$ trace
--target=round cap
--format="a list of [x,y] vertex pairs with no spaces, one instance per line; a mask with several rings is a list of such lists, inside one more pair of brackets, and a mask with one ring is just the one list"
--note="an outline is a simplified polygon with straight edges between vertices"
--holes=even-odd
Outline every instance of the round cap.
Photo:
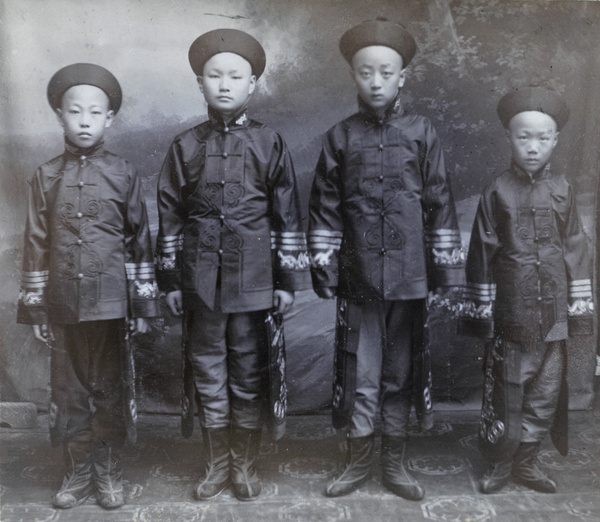
[[516,90],[505,95],[499,102],[497,108],[498,115],[504,127],[508,128],[511,120],[517,113],[528,111],[537,111],[548,115],[554,119],[559,130],[565,125],[569,117],[569,109],[563,97],[554,91],[538,86],[527,86]]
[[65,92],[70,88],[77,85],[91,85],[99,88],[105,92],[109,99],[110,108],[114,111],[115,115],[119,111],[122,100],[122,90],[115,76],[108,70],[98,65],[87,63],[76,63],[67,66],[56,72],[48,83],[47,92],[48,101],[53,109],[61,108],[62,98]]
[[188,56],[190,64],[195,74],[199,76],[203,74],[203,69],[206,62],[214,55],[224,52],[231,52],[239,55],[248,61],[251,65],[253,73],[257,78],[261,76],[264,71],[266,63],[266,58],[264,50],[260,43],[254,38],[245,32],[233,29],[218,29],[203,34],[193,42],[189,50]]
[[380,45],[390,47],[401,55],[403,62],[403,67],[407,66],[414,56],[416,51],[416,42],[410,33],[400,24],[391,22],[384,18],[377,18],[379,19],[365,21],[345,32],[340,39],[339,48],[346,61],[351,64],[354,54],[359,50],[365,47],[376,45]]

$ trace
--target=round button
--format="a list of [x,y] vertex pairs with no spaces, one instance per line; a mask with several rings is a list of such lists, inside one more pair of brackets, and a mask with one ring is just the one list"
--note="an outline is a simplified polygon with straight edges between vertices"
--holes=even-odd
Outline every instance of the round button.
[[224,220],[225,218],[225,216],[221,214],[219,217],[220,220]]
[[80,158],[83,162],[84,161],[87,159],[85,155],[81,155]]
[[535,214],[536,213],[536,209],[534,208],[532,208],[532,213]]
[[225,183],[225,180],[221,180],[220,184],[221,182],[221,186],[222,184],[224,187]]
[[79,187],[83,187],[84,186],[84,182],[82,181],[81,180],[78,184]]
[[380,251],[380,255],[385,255],[386,253],[386,249],[384,248],[383,247]]
[[230,130],[229,127],[224,127],[223,131],[226,133],[229,133]]
[[382,217],[385,216],[386,212],[385,214],[385,211],[381,211],[380,214]]
[[80,212],[79,211],[76,215],[77,218],[82,218],[83,216],[84,215]]
[[384,176],[380,175],[378,178],[381,183],[384,179]]
[[535,184],[536,182],[533,178],[531,181],[531,184]]
[[80,273],[76,276],[80,279],[81,279],[85,276],[81,273]]
[[384,149],[384,145],[383,144],[379,144],[378,148],[380,152],[381,151]]
[[534,239],[535,242],[538,242],[539,241],[539,237],[536,236]]
[[228,153],[227,152],[223,152],[222,155],[223,158],[227,158],[228,157]]
[[222,255],[223,254],[223,250],[221,249],[219,249],[218,252],[219,255]]
[[537,265],[535,266],[539,266],[537,267],[541,266],[541,262],[539,261],[538,260],[535,264]]
[[79,245],[83,244],[83,242],[80,238],[79,240],[78,238],[77,243]]
[[542,301],[542,297],[537,297],[537,301],[539,302]]

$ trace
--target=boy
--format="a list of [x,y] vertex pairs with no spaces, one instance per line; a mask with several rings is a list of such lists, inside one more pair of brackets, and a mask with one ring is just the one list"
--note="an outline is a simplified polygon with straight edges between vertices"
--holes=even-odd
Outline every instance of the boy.
[[333,419],[336,429],[348,424],[348,451],[346,468],[327,486],[326,495],[334,497],[350,493],[369,479],[374,445],[374,423],[379,408],[383,419],[381,460],[384,486],[397,495],[413,500],[422,499],[424,491],[403,465],[412,397],[423,427],[431,427],[431,409],[429,359],[425,338],[425,299],[429,289],[462,283],[463,269],[459,231],[441,144],[429,119],[405,112],[399,94],[406,78],[406,69],[416,50],[415,41],[403,26],[383,19],[364,22],[346,32],[340,40],[341,53],[351,66],[350,74],[358,90],[359,112],[334,126],[325,135],[310,199],[309,247],[312,258],[313,287],[321,298],[338,297],[338,307]]
[[262,489],[256,473],[262,426],[262,412],[268,379],[265,321],[270,308],[284,314],[292,305],[300,274],[308,268],[305,236],[302,229],[295,175],[286,145],[277,133],[247,116],[247,104],[265,67],[265,53],[259,42],[243,31],[220,29],[201,35],[189,48],[189,61],[208,106],[208,120],[176,137],[165,160],[158,182],[159,234],[157,251],[159,284],[167,293],[167,302],[173,314],[180,315],[185,310],[184,326],[187,337],[187,357],[192,366],[206,461],[204,473],[195,490],[196,499],[203,500],[214,498],[231,483],[236,497],[241,500],[255,500]]
[[66,152],[38,168],[30,182],[21,289],[18,307],[18,322],[33,325],[34,336],[51,347],[51,402],[49,414],[52,441],[63,445],[67,471],[61,487],[52,500],[55,507],[66,509],[81,504],[96,490],[99,504],[108,510],[124,504],[119,457],[135,407],[133,402],[125,404],[122,373],[129,360],[126,343],[128,317],[133,332],[145,332],[149,328],[146,318],[158,315],[158,290],[154,276],[150,235],[140,181],[133,167],[125,160],[104,149],[104,137],[121,105],[122,93],[116,78],[106,69],[93,64],[77,63],[60,69],[49,82],[47,92],[49,102],[64,130]]
[[484,372],[484,392],[479,437],[480,448],[492,464],[479,483],[483,493],[493,493],[506,485],[511,475],[515,481],[537,491],[554,493],[557,485],[536,466],[536,459],[540,443],[550,429],[556,448],[563,454],[567,453],[566,339],[570,335],[592,334],[592,301],[589,259],[575,204],[573,190],[563,174],[551,171],[549,162],[558,139],[558,134],[568,119],[569,113],[566,103],[558,94],[540,87],[525,87],[503,96],[496,110],[506,131],[512,154],[512,165],[484,189],[475,218],[467,261],[467,285],[459,323],[460,332],[494,340],[487,345]]

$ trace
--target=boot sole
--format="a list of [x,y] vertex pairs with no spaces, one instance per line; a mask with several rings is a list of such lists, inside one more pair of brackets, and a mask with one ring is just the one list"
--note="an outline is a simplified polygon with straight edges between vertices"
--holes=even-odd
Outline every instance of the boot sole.
[[217,491],[214,495],[210,496],[200,496],[195,490],[194,495],[195,499],[199,501],[205,501],[214,499],[218,497],[228,486],[229,488],[230,482],[228,482],[224,484],[222,488]]

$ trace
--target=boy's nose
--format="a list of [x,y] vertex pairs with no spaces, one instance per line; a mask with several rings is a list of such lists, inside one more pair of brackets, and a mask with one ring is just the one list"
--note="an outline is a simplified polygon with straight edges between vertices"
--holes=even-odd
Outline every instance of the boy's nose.
[[82,113],[80,119],[80,126],[83,127],[89,127],[89,116],[84,113]]
[[229,82],[225,79],[221,79],[219,87],[221,91],[228,91],[229,89]]

